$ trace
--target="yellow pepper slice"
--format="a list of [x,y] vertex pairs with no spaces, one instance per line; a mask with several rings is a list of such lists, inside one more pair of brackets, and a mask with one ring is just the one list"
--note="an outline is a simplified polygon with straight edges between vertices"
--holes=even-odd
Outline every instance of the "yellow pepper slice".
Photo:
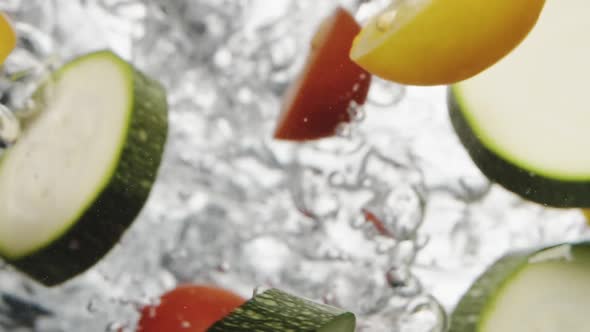
[[4,13],[0,13],[0,66],[16,46],[16,34],[8,18]]
[[431,85],[452,84],[475,75],[489,67],[513,50],[528,34],[535,24],[544,6],[545,0],[399,0],[370,20],[355,39],[350,53],[352,60],[369,72],[384,79],[404,84],[419,85]]

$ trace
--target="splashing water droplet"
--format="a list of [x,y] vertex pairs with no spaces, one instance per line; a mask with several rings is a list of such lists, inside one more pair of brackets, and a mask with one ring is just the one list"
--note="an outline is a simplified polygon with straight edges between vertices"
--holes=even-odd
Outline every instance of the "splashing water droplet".
[[350,220],[350,224],[352,228],[356,229],[360,229],[367,224],[366,223],[366,218],[361,213]]
[[407,267],[401,266],[394,266],[390,270],[386,272],[386,278],[389,285],[394,288],[399,288],[407,286],[408,281],[409,281],[411,276],[409,271]]
[[417,330],[429,332],[443,332],[448,330],[448,318],[446,313],[441,304],[432,295],[427,295],[425,296],[420,296],[409,303],[407,315],[404,319],[404,326],[411,331]]
[[352,138],[352,133],[353,131],[350,124],[348,123],[343,123],[345,122],[338,124],[337,128],[336,129],[336,135],[340,137],[347,138],[349,139]]
[[20,128],[20,124],[18,120],[10,110],[6,107],[0,104],[0,148],[9,147],[16,143],[21,131]]
[[404,98],[406,94],[406,88],[400,85],[374,77],[371,83],[371,88],[369,92],[367,103],[373,106],[381,108],[386,108],[395,106],[399,104]]
[[330,173],[328,177],[328,183],[332,186],[336,187],[345,185],[346,181],[345,177],[343,173],[338,171],[337,171]]
[[218,265],[217,269],[219,272],[226,273],[230,271],[231,267],[230,263],[223,261]]
[[480,200],[484,198],[490,191],[492,187],[492,183],[484,177],[463,177],[459,179],[460,192],[456,194],[458,198],[466,202],[475,202]]
[[126,327],[126,324],[119,322],[112,322],[108,324],[105,329],[105,332],[120,332],[125,331]]
[[214,59],[214,63],[220,68],[226,68],[230,66],[232,62],[232,55],[230,51],[226,49],[219,49],[215,54]]
[[306,167],[300,169],[295,175],[291,184],[291,193],[295,203],[300,212],[309,217],[316,219],[326,219],[333,218],[337,213],[340,208],[340,203],[333,191],[328,185],[324,174],[313,168]]
[[421,283],[419,279],[415,276],[410,274],[410,276],[406,284],[406,285],[396,288],[395,290],[398,295],[402,297],[411,298],[416,296],[422,292],[423,288]]
[[355,122],[359,122],[363,121],[366,115],[364,109],[361,105],[354,101],[351,101],[347,109],[348,114],[351,120]]
[[86,308],[89,313],[94,314],[100,311],[101,309],[101,305],[97,299],[91,299],[88,303]]
[[381,237],[376,239],[376,244],[375,249],[378,254],[386,254],[390,252],[395,246],[396,243],[394,239]]
[[395,262],[402,264],[409,265],[413,263],[416,257],[418,249],[416,244],[414,240],[405,240],[397,243],[395,250],[391,252],[391,256]]

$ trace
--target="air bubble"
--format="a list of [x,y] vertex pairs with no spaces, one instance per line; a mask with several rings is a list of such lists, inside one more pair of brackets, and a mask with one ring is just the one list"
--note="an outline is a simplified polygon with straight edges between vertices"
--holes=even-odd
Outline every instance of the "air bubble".
[[406,93],[406,89],[404,86],[400,85],[374,77],[371,83],[371,88],[368,95],[367,101],[370,105],[385,109],[395,106],[403,99]]
[[102,306],[103,305],[99,304],[100,300],[96,299],[91,299],[88,303],[86,308],[89,313],[94,314],[100,311]]
[[345,176],[341,173],[343,172],[332,172],[328,177],[328,183],[332,186],[337,187],[342,186],[346,183]]
[[220,49],[215,53],[213,61],[214,61],[215,65],[221,69],[223,69],[227,68],[231,66],[233,57],[230,51],[226,49]]
[[411,275],[407,267],[403,266],[393,267],[389,269],[386,273],[386,279],[389,285],[395,289],[399,288],[406,287],[411,277]]
[[377,253],[377,254],[382,255],[386,254],[390,252],[395,248],[396,242],[394,239],[381,237],[376,239],[376,245],[375,249]]
[[221,262],[217,267],[217,269],[219,272],[226,273],[230,271],[231,267],[230,263],[229,263],[225,261],[223,262]]
[[347,109],[348,114],[351,120],[355,122],[359,122],[363,121],[366,115],[366,114],[363,107],[354,101],[351,101]]
[[423,290],[422,284],[421,283],[417,277],[411,274],[405,285],[398,287],[395,288],[395,290],[396,294],[402,297],[409,298],[415,297],[416,296],[420,294]]
[[359,229],[363,228],[367,223],[364,215],[360,214],[359,215],[351,219],[350,224],[352,228]]
[[408,306],[408,312],[404,319],[404,327],[405,327],[413,331],[436,332],[443,332],[448,330],[448,318],[446,312],[440,303],[433,296],[427,295],[425,296],[420,296],[412,301]]
[[125,323],[117,322],[112,322],[108,324],[105,329],[105,332],[118,332],[125,331],[127,326],[126,325]]

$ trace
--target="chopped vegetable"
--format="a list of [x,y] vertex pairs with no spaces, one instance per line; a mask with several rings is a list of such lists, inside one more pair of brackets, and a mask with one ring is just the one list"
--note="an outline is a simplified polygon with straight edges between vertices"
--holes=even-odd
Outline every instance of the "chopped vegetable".
[[167,134],[167,107],[165,91],[158,83],[148,78],[111,52],[103,51],[82,56],[65,65],[36,95],[43,96],[43,109],[27,127],[17,142],[0,159],[0,255],[13,265],[36,280],[48,286],[61,283],[88,269],[104,256],[118,241],[140,211],[149,194],[158,170]]
[[583,152],[585,146],[590,146],[590,133],[585,125],[590,122],[586,87],[587,78],[590,74],[590,43],[582,31],[590,30],[590,22],[587,18],[590,8],[586,2],[581,1],[547,2],[540,20],[527,38],[516,50],[490,69],[473,78],[453,86],[450,98],[450,116],[456,132],[475,163],[487,177],[528,200],[556,207],[590,207],[590,154]]
[[364,70],[350,60],[348,55],[354,36],[360,31],[360,27],[353,17],[345,9],[337,8],[334,13],[323,21],[312,41],[311,50],[305,66],[297,80],[293,82],[286,95],[283,102],[283,110],[273,137],[277,139],[296,141],[310,140],[333,136],[337,133],[338,125],[351,121],[351,113],[355,112],[355,107],[364,104],[370,86],[371,76]]
[[[415,85],[438,85],[455,83],[473,76],[491,66],[515,48],[527,35],[537,20],[544,5],[545,0],[501,0],[485,1],[463,0],[405,0],[395,2],[381,13],[372,18],[355,39],[350,53],[353,60],[372,74],[394,82]],[[566,32],[559,36],[567,36]]]
[[354,332],[356,321],[354,314],[337,308],[317,303],[291,295],[276,289],[271,289],[256,296],[213,325],[207,332],[249,332],[253,331],[272,332]]
[[182,285],[163,295],[157,305],[149,306],[142,309],[141,315],[136,332],[183,332],[187,331],[196,332],[205,332],[212,324],[221,319],[237,307],[243,304],[245,300],[236,294],[220,288],[210,286],[194,285]]
[[0,66],[4,62],[6,58],[12,51],[16,45],[16,34],[7,16],[0,12]]
[[483,273],[462,298],[452,314],[450,332],[551,332],[558,331],[579,332],[588,331],[587,309],[590,304],[590,243],[576,243],[559,245],[541,249],[512,253],[500,259]]

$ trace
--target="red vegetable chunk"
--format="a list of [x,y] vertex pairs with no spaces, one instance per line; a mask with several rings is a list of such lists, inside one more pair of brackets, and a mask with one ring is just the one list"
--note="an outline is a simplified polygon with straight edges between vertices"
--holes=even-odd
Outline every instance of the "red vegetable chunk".
[[299,141],[318,139],[335,135],[339,124],[351,121],[348,109],[351,102],[361,105],[365,102],[371,79],[370,74],[349,59],[349,53],[353,39],[359,32],[361,27],[347,11],[341,8],[337,8],[334,13],[322,22],[311,43],[311,50],[304,68],[297,80],[291,85],[283,101],[283,109],[274,135],[276,139]]
[[224,317],[236,308],[244,303],[245,299],[233,293],[223,289],[209,286],[191,285],[182,285],[171,291],[166,293],[161,297],[159,305],[143,307],[136,332],[204,332],[214,323]]

